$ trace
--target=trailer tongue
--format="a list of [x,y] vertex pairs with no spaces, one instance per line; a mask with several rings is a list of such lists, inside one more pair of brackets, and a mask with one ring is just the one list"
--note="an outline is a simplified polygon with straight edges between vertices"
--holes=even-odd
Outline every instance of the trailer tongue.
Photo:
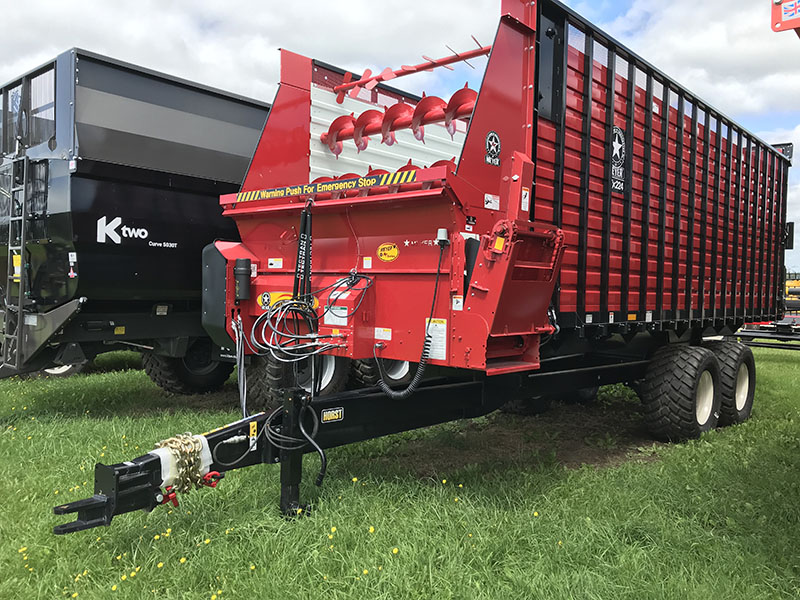
[[[732,335],[744,322],[778,317],[785,216],[788,160],[557,2],[506,0],[479,93],[464,87],[447,99],[426,96],[415,100],[379,83],[420,66],[352,79],[322,64],[283,50],[280,87],[241,192],[221,197],[224,214],[235,220],[243,242],[217,242],[204,249],[203,326],[218,345],[237,345],[243,419],[202,435],[170,437],[153,452],[129,462],[97,466],[94,497],[56,507],[56,514],[78,513],[77,521],[55,528],[61,534],[110,523],[114,515],[177,500],[175,492],[216,484],[228,470],[269,462],[281,464],[281,510],[288,515],[303,511],[299,488],[303,454],[316,451],[321,461],[317,484],[325,477],[327,448],[446,421],[486,414],[505,404],[593,388],[606,383],[639,382],[647,423],[656,437],[672,440],[694,438],[720,424],[738,423],[749,417],[755,381],[753,355],[741,344],[702,345],[704,335]],[[379,387],[322,395],[329,369],[353,360],[376,367]],[[249,415],[246,379],[266,363],[279,389],[263,412]],[[391,362],[413,363],[413,378],[394,386],[382,368]],[[307,391],[297,386],[296,365],[306,364],[312,381]],[[481,48],[427,64],[428,69],[486,52]]]

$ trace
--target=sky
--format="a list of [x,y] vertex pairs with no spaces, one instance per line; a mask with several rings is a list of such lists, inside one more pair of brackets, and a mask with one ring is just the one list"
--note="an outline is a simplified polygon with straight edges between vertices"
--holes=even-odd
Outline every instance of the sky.
[[[192,0],[117,2],[86,0],[73,3],[27,0],[25,14],[38,17],[25,26],[6,27],[0,41],[0,81],[8,81],[74,46],[269,102],[274,96],[279,70],[279,48],[284,48],[358,72],[421,62],[421,54],[434,57],[450,54],[445,44],[459,51],[474,47],[471,34],[483,45],[492,43],[500,7],[500,0],[442,0],[420,4],[397,0],[361,0],[268,2],[263,0]],[[774,33],[770,26],[770,0],[615,0],[567,0],[568,5],[743,126],[772,143],[794,141],[800,153],[800,38],[790,32]],[[478,87],[485,59],[474,60],[475,71],[461,64],[452,73],[441,69],[402,80],[402,88],[447,97],[466,81]],[[790,176],[789,219],[800,223],[800,167]],[[800,272],[800,249],[787,253],[787,267]]]

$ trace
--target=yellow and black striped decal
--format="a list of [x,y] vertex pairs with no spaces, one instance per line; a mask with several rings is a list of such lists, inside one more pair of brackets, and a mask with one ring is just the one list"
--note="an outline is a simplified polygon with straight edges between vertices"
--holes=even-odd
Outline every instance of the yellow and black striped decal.
[[417,175],[417,170],[407,170],[393,173],[342,180],[321,182],[314,184],[307,184],[262,190],[243,192],[237,194],[236,202],[246,202],[269,199],[277,199],[305,195],[311,195],[321,193],[331,193],[385,186],[399,185],[414,182]]

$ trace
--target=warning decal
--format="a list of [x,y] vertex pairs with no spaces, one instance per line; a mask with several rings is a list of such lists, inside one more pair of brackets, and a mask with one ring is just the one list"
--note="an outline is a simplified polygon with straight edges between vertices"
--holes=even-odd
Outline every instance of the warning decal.
[[426,319],[426,330],[431,339],[430,359],[447,361],[447,319]]
[[408,183],[416,181],[417,174],[416,170],[406,170],[387,174],[354,178],[343,180],[338,180],[268,189],[247,191],[236,194],[236,202],[243,202],[294,197],[304,195],[311,195],[323,193],[336,193],[367,188]]
[[393,243],[384,243],[379,246],[377,252],[377,256],[381,261],[386,262],[392,262],[398,258],[399,254],[399,250],[397,244]]

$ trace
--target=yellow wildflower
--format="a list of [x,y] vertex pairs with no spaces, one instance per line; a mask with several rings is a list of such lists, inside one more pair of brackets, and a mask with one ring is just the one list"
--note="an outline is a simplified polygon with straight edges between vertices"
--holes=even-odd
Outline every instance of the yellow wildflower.
[[132,578],[136,576],[136,571],[131,571],[130,573],[130,577]]
[[139,567],[138,565],[135,569],[135,573],[136,572],[138,573],[141,569],[140,565]]
[[250,565],[250,570],[252,571],[256,569],[255,565],[253,564]]
[[204,544],[209,544],[211,540],[208,538],[207,538],[204,540]]
[[112,591],[116,591],[117,589],[117,585],[115,584],[116,585],[112,585],[111,589]]
[[363,572],[362,570],[363,575],[367,575],[369,573],[368,569],[363,569]]
[[182,564],[184,564],[186,561],[187,560],[186,557],[181,557],[179,561]]
[[358,480],[358,478],[357,477],[353,477],[352,480],[352,482],[357,482]]
[[217,600],[217,596],[216,594],[212,594],[210,598],[210,600]]
[[447,482],[447,480],[446,479],[442,479],[442,484],[446,484]]
[[370,526],[369,529],[369,533],[374,533],[375,529],[374,526]]
[[459,500],[459,499],[457,496],[455,499],[454,497],[454,502],[458,502]]
[[78,592],[74,592],[71,597],[74,598],[78,597]]
[[460,488],[463,488],[463,484],[458,484],[459,489]]
[[155,534],[153,539],[156,540],[160,539],[160,535],[159,534]]
[[395,555],[397,555],[399,553],[399,549],[396,547],[392,549],[392,553]]
[[121,580],[123,581],[127,580],[127,576],[128,575],[124,574],[121,576]]
[[159,569],[163,567],[164,563],[163,562],[159,562],[157,565],[157,569],[158,567]]
[[536,511],[534,511],[533,515],[534,517],[538,517],[539,515],[540,514]]
[[21,547],[18,551],[18,553],[25,553],[23,552],[27,551],[27,547]]
[[328,537],[328,539],[333,539],[334,536],[331,534],[329,534]]
[[331,526],[331,533],[335,533],[337,529],[334,525],[332,528]]

